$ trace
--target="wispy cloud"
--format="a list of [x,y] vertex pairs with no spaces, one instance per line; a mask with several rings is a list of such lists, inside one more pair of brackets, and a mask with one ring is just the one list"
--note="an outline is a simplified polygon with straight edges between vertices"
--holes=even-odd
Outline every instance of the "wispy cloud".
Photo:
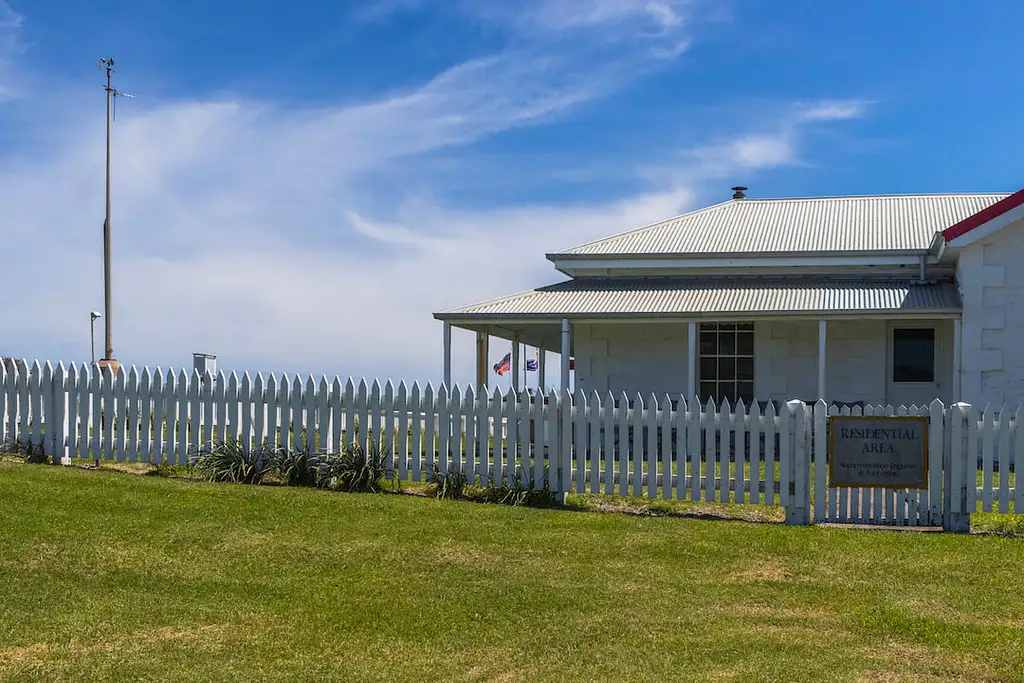
[[20,41],[20,32],[24,19],[12,9],[4,0],[0,0],[0,104],[6,100],[13,99],[16,93],[14,72],[12,63],[15,56],[21,52],[23,48]]
[[851,100],[849,101],[832,101],[822,102],[809,107],[802,113],[802,118],[807,121],[833,121],[859,118],[865,115],[872,102]]
[[[431,312],[556,280],[544,253],[654,221],[692,207],[701,180],[799,162],[803,126],[829,117],[788,116],[768,128],[746,129],[693,151],[642,149],[624,165],[661,156],[666,167],[635,191],[584,203],[525,203],[509,208],[472,209],[431,196],[437,182],[418,160],[439,150],[453,151],[499,132],[544,122],[608,94],[638,75],[631,66],[653,64],[650,49],[686,37],[682,3],[589,2],[574,22],[593,41],[583,53],[570,51],[561,37],[536,41],[520,36],[498,51],[456,65],[423,82],[354,105],[287,110],[275,102],[172,102],[148,108],[136,100],[115,127],[114,220],[115,351],[126,363],[183,365],[192,351],[218,352],[226,367],[437,378],[441,335]],[[102,300],[99,240],[103,209],[101,120],[76,121],[70,118],[46,122],[64,131],[65,143],[16,160],[0,157],[0,237],[19,255],[6,263],[0,297],[0,332],[9,353],[70,359],[87,357],[87,314]],[[625,15],[636,21],[633,46],[598,47]],[[465,379],[472,371],[472,336],[455,334],[456,375]],[[411,188],[366,180],[397,162],[414,181]],[[532,22],[566,23],[553,2],[532,4]],[[506,174],[530,174],[529,159],[507,162]]]

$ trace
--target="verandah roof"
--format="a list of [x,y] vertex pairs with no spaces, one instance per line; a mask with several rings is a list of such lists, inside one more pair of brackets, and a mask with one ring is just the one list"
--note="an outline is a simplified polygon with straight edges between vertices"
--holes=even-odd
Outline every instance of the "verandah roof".
[[936,315],[942,317],[959,314],[960,308],[959,295],[953,282],[809,280],[805,278],[797,280],[691,278],[687,279],[576,279],[435,314],[435,318],[455,322],[530,319],[604,319],[658,317],[703,318],[776,316],[853,316],[871,314],[902,316]]

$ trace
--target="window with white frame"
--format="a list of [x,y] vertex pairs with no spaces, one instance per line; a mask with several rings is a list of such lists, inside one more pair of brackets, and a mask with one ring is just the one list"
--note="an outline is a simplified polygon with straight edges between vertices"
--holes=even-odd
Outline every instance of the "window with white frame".
[[703,402],[710,398],[717,403],[727,399],[732,403],[742,400],[748,405],[754,400],[754,323],[706,323],[700,325],[699,340],[699,396]]

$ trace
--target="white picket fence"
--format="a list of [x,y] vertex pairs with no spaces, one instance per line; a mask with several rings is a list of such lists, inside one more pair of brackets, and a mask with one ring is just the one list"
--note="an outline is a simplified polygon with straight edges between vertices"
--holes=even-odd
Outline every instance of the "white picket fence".
[[[438,387],[335,379],[218,375],[130,368],[114,374],[76,365],[15,362],[0,374],[0,440],[40,445],[58,463],[71,459],[186,464],[201,445],[237,439],[247,451],[270,446],[335,452],[349,442],[382,444],[400,480],[427,481],[435,471],[461,471],[472,484],[548,487],[553,491],[723,503],[783,505],[788,523],[827,522],[941,526],[962,531],[975,509],[1024,512],[1024,487],[1014,487],[1012,471],[1018,453],[1024,453],[1024,409],[977,412],[971,405],[843,408],[797,401],[734,406],[656,395],[483,392]],[[927,415],[930,419],[928,489],[857,489],[829,487],[827,469],[828,415]]]

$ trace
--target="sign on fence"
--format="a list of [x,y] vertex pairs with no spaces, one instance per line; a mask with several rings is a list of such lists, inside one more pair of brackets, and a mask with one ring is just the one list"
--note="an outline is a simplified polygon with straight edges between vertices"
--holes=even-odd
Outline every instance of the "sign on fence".
[[830,416],[829,485],[835,487],[927,488],[928,456],[928,431],[929,417],[923,416],[875,417],[877,416]]

